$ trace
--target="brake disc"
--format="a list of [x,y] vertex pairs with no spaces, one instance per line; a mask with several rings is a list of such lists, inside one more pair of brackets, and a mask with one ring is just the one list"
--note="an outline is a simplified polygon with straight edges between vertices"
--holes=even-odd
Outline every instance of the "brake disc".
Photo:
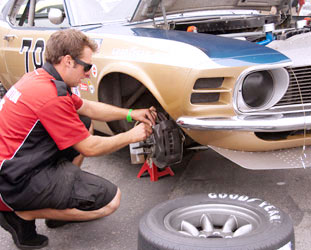
[[151,157],[155,164],[160,168],[170,165],[178,163],[182,161],[183,151],[183,137],[182,133],[174,121],[170,120],[165,120],[160,122],[153,127],[153,133],[148,140],[153,144],[151,148],[152,148]]
[[[143,142],[136,143],[130,147],[131,151],[131,158],[139,158],[138,155],[143,155],[150,159],[154,162],[157,167],[162,168],[171,165],[176,164],[182,161],[183,153],[183,148],[184,136],[180,128],[176,124],[173,120],[169,120],[161,113],[159,113],[156,125],[153,126],[153,134]],[[136,162],[140,164],[140,161]]]

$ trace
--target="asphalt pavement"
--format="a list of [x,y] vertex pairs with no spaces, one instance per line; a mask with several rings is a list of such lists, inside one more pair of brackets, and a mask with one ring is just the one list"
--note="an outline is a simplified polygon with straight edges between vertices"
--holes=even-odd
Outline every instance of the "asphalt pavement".
[[[151,182],[148,176],[139,179],[136,177],[140,169],[141,165],[131,165],[128,147],[110,155],[85,159],[82,168],[85,170],[107,178],[118,185],[122,192],[122,200],[121,205],[117,212],[108,217],[93,222],[69,224],[59,229],[50,229],[46,227],[43,220],[37,220],[37,226],[38,232],[49,237],[49,246],[43,249],[60,250],[68,250],[72,249],[79,250],[137,250],[137,237],[139,220],[144,213],[162,201],[190,194],[216,192],[243,194],[264,199],[288,213],[291,217],[294,223],[297,250],[311,250],[311,201],[310,197],[311,177],[311,169],[269,170],[252,171],[242,168],[209,149],[204,151],[188,152],[182,163],[172,167],[175,175],[161,178],[156,182]],[[17,249],[8,233],[0,228],[0,250]]]

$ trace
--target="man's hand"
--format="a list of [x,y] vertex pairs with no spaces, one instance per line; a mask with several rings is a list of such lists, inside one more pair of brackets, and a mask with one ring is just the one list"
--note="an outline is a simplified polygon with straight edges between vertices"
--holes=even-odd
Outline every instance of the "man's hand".
[[112,136],[97,136],[91,135],[85,139],[75,144],[74,147],[76,150],[85,156],[95,156],[112,153],[127,145],[131,143],[143,141],[147,139],[153,132],[152,127],[145,123],[141,123],[136,126],[128,131]]
[[146,124],[151,125],[149,126],[155,125],[156,117],[157,119],[157,114],[156,110],[153,106],[148,109],[137,109],[132,111],[131,114],[132,119],[139,121]]
[[141,123],[139,124],[130,130],[126,132],[129,135],[131,143],[143,141],[147,139],[152,133],[153,132],[152,127],[147,124],[143,123]]

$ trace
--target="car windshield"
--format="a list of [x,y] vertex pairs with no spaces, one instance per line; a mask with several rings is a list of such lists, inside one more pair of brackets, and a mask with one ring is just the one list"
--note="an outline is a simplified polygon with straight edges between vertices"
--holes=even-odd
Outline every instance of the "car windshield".
[[71,6],[72,13],[70,13],[72,22],[72,25],[76,26],[81,25],[93,24],[109,22],[114,21],[122,21],[126,20],[130,18],[134,12],[139,0],[90,0],[84,1],[70,0],[65,1]]

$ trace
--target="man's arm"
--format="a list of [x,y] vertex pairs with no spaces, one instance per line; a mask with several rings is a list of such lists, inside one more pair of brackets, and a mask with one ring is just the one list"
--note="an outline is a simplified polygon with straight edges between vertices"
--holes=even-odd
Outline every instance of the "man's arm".
[[[110,121],[126,119],[129,109],[122,108],[115,106],[103,103],[91,101],[83,99],[83,104],[78,111],[78,114],[87,116],[93,120],[103,121],[108,122]],[[131,116],[134,120],[140,121],[148,124],[151,126],[155,124],[155,120],[157,115],[155,108],[151,107],[150,109],[138,109],[132,111]]]
[[91,135],[85,139],[77,143],[73,146],[76,150],[85,156],[89,157],[91,156],[95,156],[112,153],[118,150],[131,143],[145,140],[146,138],[150,136],[152,132],[152,128],[149,125],[141,123],[130,130],[126,132],[115,135],[110,137],[96,136]]
[[111,105],[99,102],[90,101],[85,99],[83,99],[83,103],[79,110],[77,110],[78,114],[87,116],[93,120],[96,120],[109,122],[109,121],[125,119],[127,115],[128,110],[126,109],[120,108],[116,106]]

